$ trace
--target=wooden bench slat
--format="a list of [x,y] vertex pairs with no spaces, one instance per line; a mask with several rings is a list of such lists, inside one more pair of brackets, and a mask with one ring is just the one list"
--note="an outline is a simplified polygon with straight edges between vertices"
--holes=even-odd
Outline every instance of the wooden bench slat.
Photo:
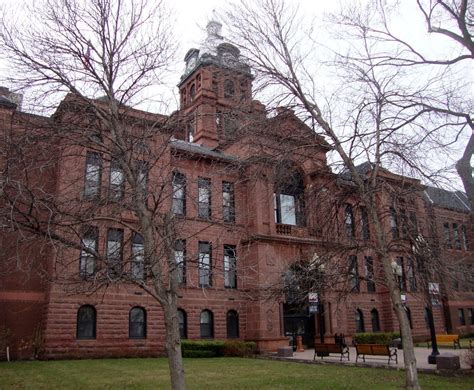
[[365,363],[365,355],[374,356],[386,356],[388,359],[388,364],[390,364],[391,360],[395,360],[396,364],[398,364],[397,348],[391,349],[389,346],[381,344],[356,344],[356,364],[360,355]]

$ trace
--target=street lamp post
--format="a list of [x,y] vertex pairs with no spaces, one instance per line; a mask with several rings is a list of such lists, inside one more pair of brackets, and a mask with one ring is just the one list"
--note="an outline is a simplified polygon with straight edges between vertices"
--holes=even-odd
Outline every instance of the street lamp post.
[[[427,313],[428,321],[430,332],[430,336],[432,348],[432,352],[428,357],[428,364],[436,364],[436,358],[440,353],[437,345],[436,336],[432,306],[431,296],[430,291],[428,279],[428,273],[426,269],[425,256],[422,250],[423,248],[430,252],[431,252],[429,247],[427,247],[427,244],[422,235],[418,235],[415,240],[415,242],[412,246],[412,251],[416,259],[416,262],[420,270],[423,274],[424,285],[426,301],[427,301]],[[427,253],[430,255],[432,253]]]

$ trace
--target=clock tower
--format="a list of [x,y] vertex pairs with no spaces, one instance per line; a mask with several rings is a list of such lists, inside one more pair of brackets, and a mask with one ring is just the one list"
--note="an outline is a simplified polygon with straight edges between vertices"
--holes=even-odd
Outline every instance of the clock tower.
[[252,98],[252,77],[249,66],[242,61],[239,49],[230,43],[226,42],[221,34],[222,24],[216,21],[210,21],[207,26],[207,37],[199,49],[193,48],[188,51],[185,56],[185,71],[178,86],[180,91],[180,112],[186,141],[199,144],[214,149],[223,144],[230,142],[238,136],[239,118]]

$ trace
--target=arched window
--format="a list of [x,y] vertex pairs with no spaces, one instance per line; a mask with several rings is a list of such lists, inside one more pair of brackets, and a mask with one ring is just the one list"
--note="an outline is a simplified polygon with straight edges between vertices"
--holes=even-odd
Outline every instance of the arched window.
[[187,337],[187,317],[186,312],[182,309],[178,309],[178,315],[179,327],[180,335],[181,339],[186,339]]
[[359,309],[357,309],[355,313],[355,319],[356,329],[356,333],[361,333],[365,332],[364,320],[362,311]]
[[140,307],[135,307],[130,310],[129,315],[129,338],[135,338],[137,339],[146,338],[146,310]]
[[227,313],[226,319],[227,325],[227,338],[239,338],[239,320],[238,313],[234,310],[229,310]]
[[200,334],[201,338],[213,338],[214,336],[213,321],[213,314],[210,310],[205,310],[201,312],[200,321]]
[[224,82],[224,97],[227,98],[233,98],[235,94],[235,86],[233,81],[229,79],[226,79]]
[[374,308],[371,312],[372,331],[374,332],[378,332],[380,331],[380,327],[379,316],[378,311]]
[[411,330],[413,328],[412,324],[412,320],[411,311],[409,307],[405,307],[405,308],[407,315],[407,316]]
[[195,84],[192,84],[190,88],[189,94],[190,100],[190,102],[194,101],[194,100],[196,93],[196,88]]
[[80,307],[77,313],[77,328],[76,339],[96,339],[96,311],[94,307],[90,305],[85,305]]
[[275,170],[275,190],[274,199],[275,219],[276,223],[280,224],[305,226],[304,193],[304,185],[303,176],[290,160],[279,163]]

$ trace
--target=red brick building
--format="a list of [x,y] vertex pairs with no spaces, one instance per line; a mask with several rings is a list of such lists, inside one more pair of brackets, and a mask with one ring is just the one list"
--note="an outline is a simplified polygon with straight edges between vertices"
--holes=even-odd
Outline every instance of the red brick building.
[[[307,345],[312,343],[322,323],[325,335],[399,330],[386,288],[379,282],[380,266],[372,246],[371,228],[363,207],[352,194],[350,176],[333,174],[325,157],[330,148],[326,141],[287,109],[281,109],[274,117],[267,117],[263,105],[252,99],[252,73],[240,60],[237,48],[221,40],[218,23],[210,23],[207,43],[200,49],[190,49],[185,58],[187,68],[179,84],[181,108],[169,117],[128,109],[124,119],[141,128],[144,123],[160,123],[163,130],[151,144],[151,155],[161,155],[143,176],[151,197],[159,183],[167,183],[168,193],[159,206],[173,213],[182,238],[177,242],[174,254],[182,272],[179,296],[181,335],[187,338],[234,338],[256,341],[261,352],[287,343],[289,334],[301,332]],[[79,231],[81,236],[69,237],[79,247],[48,244],[34,238],[19,243],[15,229],[6,226],[0,238],[4,268],[0,277],[0,336],[10,347],[12,358],[27,358],[34,354],[48,358],[100,356],[140,356],[164,354],[164,318],[157,301],[134,283],[118,283],[93,291],[85,287],[94,276],[94,259],[80,248],[81,244],[111,258],[113,249],[120,248],[120,269],[134,278],[143,277],[138,257],[142,242],[137,235],[110,217],[117,214],[132,227],[136,218],[125,208],[123,174],[114,166],[113,159],[83,143],[68,143],[68,137],[59,137],[45,149],[29,146],[30,155],[55,157],[55,164],[44,166],[24,165],[26,171],[61,205],[89,215],[93,198],[109,216]],[[413,259],[410,255],[412,230],[428,238],[436,253],[455,274],[451,281],[438,280],[442,297],[433,310],[437,332],[473,332],[474,324],[473,262],[469,212],[464,194],[421,186],[420,181],[382,171],[378,206],[387,236],[392,237],[391,253],[401,272],[400,279],[415,338],[428,338],[424,297]],[[324,291],[324,316],[310,313],[308,306],[295,308],[282,296],[268,297],[268,293],[295,261],[320,256],[337,251],[339,262],[345,264],[350,294],[340,301],[335,290]],[[87,114],[80,111],[72,98],[66,97],[52,117],[39,117],[20,112],[7,97],[0,97],[0,127],[4,136],[27,132],[29,128],[58,128],[68,132],[86,125]],[[63,284],[63,275],[75,275],[77,284]],[[7,166],[8,159],[21,157],[4,155],[1,166]],[[371,164],[362,164],[361,172],[370,173]]]

